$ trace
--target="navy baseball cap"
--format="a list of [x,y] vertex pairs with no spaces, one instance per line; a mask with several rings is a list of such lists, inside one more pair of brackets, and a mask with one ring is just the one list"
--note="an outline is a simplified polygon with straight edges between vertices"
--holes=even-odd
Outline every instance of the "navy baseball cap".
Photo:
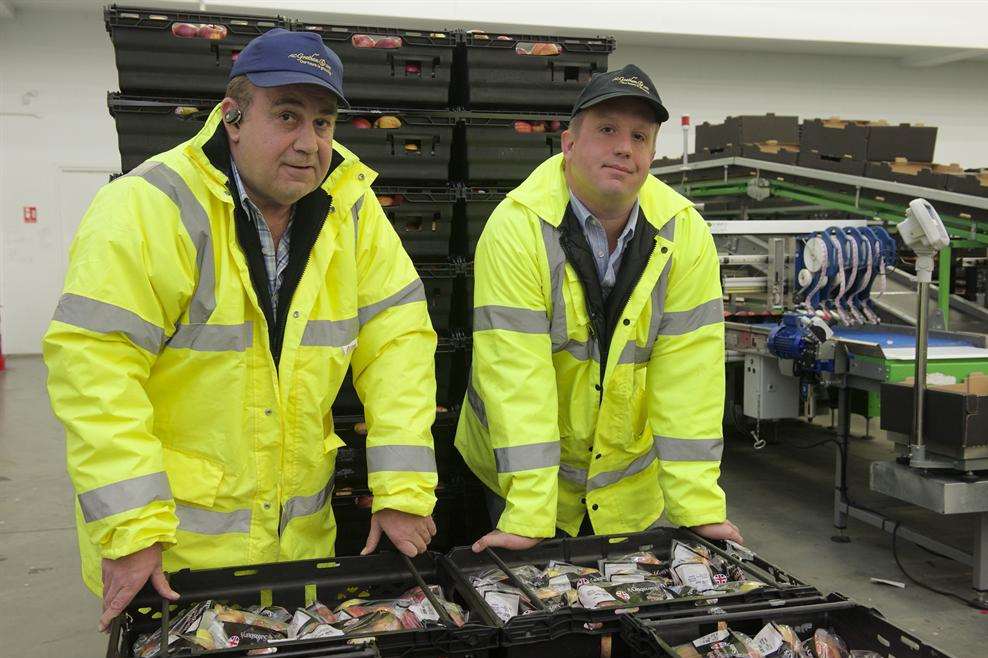
[[626,65],[623,69],[595,75],[582,91],[573,108],[572,116],[589,107],[618,97],[630,97],[639,98],[651,106],[655,113],[657,122],[661,123],[669,119],[669,114],[648,75],[636,65]]
[[327,88],[336,95],[342,108],[350,108],[343,92],[343,66],[338,56],[324,44],[320,36],[310,32],[294,32],[276,27],[250,41],[240,53],[230,72],[230,78],[245,74],[250,82],[259,87],[272,87],[295,84],[315,84]]

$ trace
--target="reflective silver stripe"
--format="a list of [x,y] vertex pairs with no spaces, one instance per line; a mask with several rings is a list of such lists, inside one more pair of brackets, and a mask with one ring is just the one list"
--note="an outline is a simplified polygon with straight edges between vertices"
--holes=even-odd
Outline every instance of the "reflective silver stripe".
[[436,469],[435,454],[433,449],[427,446],[407,445],[381,445],[366,448],[367,467],[368,473],[387,471],[401,471],[435,473]]
[[537,310],[494,305],[475,307],[473,330],[478,331],[497,329],[513,331],[521,333],[544,334],[548,332],[549,324],[544,310]]
[[619,471],[611,471],[600,473],[594,476],[587,481],[587,492],[591,491],[614,484],[625,478],[632,476],[648,468],[656,459],[656,455],[654,451],[650,451],[645,454],[635,459],[626,469]]
[[723,303],[721,298],[716,298],[699,305],[687,311],[664,312],[659,330],[659,335],[666,336],[672,336],[685,334],[706,326],[723,322]]
[[655,450],[661,460],[666,461],[719,461],[722,455],[723,447],[723,438],[709,439],[684,439],[653,435]]
[[351,212],[354,224],[354,230],[355,242],[359,237],[359,213],[365,197],[360,196],[351,208]]
[[356,339],[359,328],[359,322],[357,316],[342,320],[309,320],[303,333],[300,345],[307,346],[342,347],[350,344]]
[[426,300],[424,287],[420,279],[416,278],[415,280],[394,294],[378,302],[358,309],[358,315],[360,326],[365,325],[377,315],[382,312],[395,306],[417,302]]
[[222,512],[193,507],[180,504],[176,504],[176,514],[179,520],[178,529],[183,531],[211,535],[217,535],[229,533],[249,533],[251,524],[251,509],[241,509],[228,512]]
[[566,351],[578,360],[583,361],[593,360],[599,362],[600,358],[599,345],[592,337],[587,341],[569,340],[562,345],[557,351]]
[[550,279],[552,303],[552,314],[550,320],[550,330],[553,351],[557,352],[563,349],[569,339],[567,327],[566,306],[563,290],[566,258],[559,242],[560,230],[543,220],[541,224],[542,234],[545,246],[550,274]]
[[172,500],[172,495],[167,476],[164,470],[113,483],[79,494],[78,499],[85,522],[90,523],[130,510],[139,508],[156,501]]
[[651,310],[647,341],[645,348],[650,355],[658,336],[663,316],[667,290],[672,262],[669,258],[656,284],[653,288],[651,294]]
[[564,463],[559,463],[559,477],[572,483],[585,487],[587,480],[588,473],[586,469],[574,467]]
[[628,364],[647,363],[650,359],[651,350],[645,347],[640,346],[632,339],[627,342],[619,357],[618,364]]
[[75,294],[68,293],[61,296],[54,314],[53,320],[91,331],[104,334],[120,332],[136,345],[153,354],[159,354],[164,338],[164,330],[156,325],[145,320],[133,312],[118,306]]
[[467,388],[467,399],[474,414],[484,429],[488,428],[486,409],[483,401],[474,387],[471,380]]
[[296,517],[307,516],[315,513],[324,508],[331,498],[335,483],[335,472],[324,487],[314,494],[306,496],[295,496],[283,503],[279,530],[283,531],[287,524]]
[[560,442],[555,440],[547,442],[493,449],[498,473],[505,473],[557,466],[560,462]]
[[676,219],[674,216],[658,230],[658,235],[671,242],[674,242]]
[[243,352],[252,345],[253,324],[249,322],[235,325],[185,324],[178,325],[174,334],[168,340],[166,344],[168,348],[177,349],[187,349],[203,352],[215,352],[228,351]]
[[197,266],[199,274],[197,286],[189,305],[189,324],[200,324],[206,322],[216,307],[215,292],[216,287],[214,257],[209,219],[206,212],[184,180],[177,172],[161,162],[147,161],[126,175],[141,178],[164,193],[178,207],[182,223],[189,235],[197,251]]

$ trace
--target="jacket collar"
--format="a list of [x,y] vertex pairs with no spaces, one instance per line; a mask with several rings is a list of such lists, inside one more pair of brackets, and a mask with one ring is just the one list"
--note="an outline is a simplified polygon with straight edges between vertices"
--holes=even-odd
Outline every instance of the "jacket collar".
[[[551,157],[538,166],[523,183],[509,193],[508,197],[532,211],[545,221],[557,227],[561,224],[569,199],[569,192],[563,171],[564,155],[560,153]],[[692,206],[692,202],[676,192],[650,174],[646,178],[638,197],[642,213],[646,220],[658,229],[668,222],[674,216],[683,210]]]
[[[203,127],[195,136],[179,147],[195,164],[204,175],[206,183],[211,192],[225,201],[232,202],[227,184],[230,176],[229,164],[230,154],[228,141],[222,125],[222,108],[217,104],[212,110]],[[361,162],[358,157],[342,145],[334,140],[332,159],[329,172],[320,187],[343,207],[349,207],[368,190],[377,176],[376,172]]]

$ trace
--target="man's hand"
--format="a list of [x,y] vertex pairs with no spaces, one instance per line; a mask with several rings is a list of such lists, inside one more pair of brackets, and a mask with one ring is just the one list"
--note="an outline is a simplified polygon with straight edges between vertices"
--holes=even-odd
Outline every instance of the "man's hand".
[[728,520],[726,520],[722,523],[708,524],[691,527],[690,530],[707,539],[716,540],[730,540],[740,544],[745,543],[738,527]]
[[115,560],[102,559],[103,603],[103,613],[99,621],[99,631],[106,632],[112,620],[122,613],[138,592],[150,578],[153,587],[161,596],[171,601],[179,600],[179,594],[172,590],[162,570],[161,548],[158,543],[132,554]]
[[499,530],[495,529],[482,537],[472,545],[473,552],[478,553],[483,551],[488,547],[499,547],[511,550],[525,550],[533,547],[538,544],[541,540],[540,538],[532,538],[503,532]]
[[396,548],[409,557],[413,557],[426,551],[429,543],[437,531],[436,526],[431,516],[420,516],[391,509],[383,509],[372,515],[370,531],[364,548],[360,555],[366,555],[371,553],[377,548],[382,532],[386,534]]

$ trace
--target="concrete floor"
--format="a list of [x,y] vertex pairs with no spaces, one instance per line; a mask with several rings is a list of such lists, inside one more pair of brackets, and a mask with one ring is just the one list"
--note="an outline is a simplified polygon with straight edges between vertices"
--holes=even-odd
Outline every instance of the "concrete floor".
[[[872,584],[870,576],[905,581],[892,559],[890,536],[851,519],[848,544],[831,543],[833,448],[830,444],[808,450],[796,450],[790,446],[811,444],[831,435],[826,427],[792,423],[779,428],[778,441],[756,452],[747,439],[728,440],[722,482],[728,493],[730,516],[742,529],[749,545],[766,559],[823,591],[836,591],[883,612],[887,618],[955,658],[985,657],[988,637],[988,616],[955,601],[908,584],[905,590]],[[38,357],[10,357],[7,371],[0,373],[0,598],[6,603],[0,623],[3,655],[60,658],[105,655],[106,638],[95,631],[100,605],[81,583],[71,501],[73,493],[65,472],[63,432],[50,411],[44,384],[44,366]],[[867,462],[890,457],[890,443],[878,438],[853,440],[849,470],[852,497],[860,503],[903,521],[904,525],[969,551],[973,530],[971,518],[939,516],[867,491]],[[900,557],[911,572],[966,596],[972,571],[900,541]],[[854,434],[863,435],[863,423],[855,423]]]

